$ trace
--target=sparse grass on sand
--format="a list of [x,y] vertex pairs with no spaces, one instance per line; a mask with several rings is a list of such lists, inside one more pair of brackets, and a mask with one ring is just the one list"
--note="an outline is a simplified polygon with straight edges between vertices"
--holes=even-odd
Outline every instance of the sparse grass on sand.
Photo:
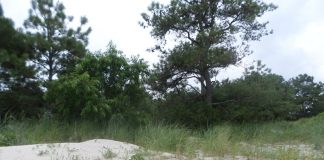
[[204,131],[198,130],[191,130],[174,125],[150,124],[146,126],[135,128],[128,125],[116,124],[111,124],[99,125],[86,121],[71,123],[65,123],[54,120],[31,121],[17,122],[14,121],[0,127],[0,146],[43,143],[62,142],[78,142],[96,138],[117,140],[136,144],[150,150],[170,152],[191,158],[202,157],[221,157],[242,156],[254,159],[270,158],[271,159],[319,159],[324,158],[324,112],[316,117],[290,122],[283,121],[279,122],[236,124],[227,123],[215,126]]

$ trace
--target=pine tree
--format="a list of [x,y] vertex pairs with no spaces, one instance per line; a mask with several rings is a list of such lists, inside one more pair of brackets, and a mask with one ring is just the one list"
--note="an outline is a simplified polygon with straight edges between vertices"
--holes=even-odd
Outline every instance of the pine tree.
[[52,81],[54,76],[66,72],[70,69],[85,55],[86,51],[86,46],[88,43],[88,36],[91,31],[91,28],[83,29],[84,25],[88,22],[86,17],[81,17],[81,24],[77,29],[73,29],[68,27],[68,23],[73,21],[73,16],[67,16],[64,11],[65,9],[64,5],[60,1],[55,2],[52,0],[32,0],[32,7],[29,12],[30,16],[24,23],[25,28],[29,31],[29,33],[32,37],[33,44],[36,55],[35,59],[33,61],[40,70],[40,74],[47,76],[47,81]]
[[0,56],[1,54],[0,63],[0,122],[7,116],[13,116],[17,118],[22,117],[26,117],[37,116],[40,112],[42,104],[42,92],[35,76],[35,70],[33,66],[26,64],[33,56],[29,43],[27,35],[17,31],[16,30],[12,21],[0,15]]
[[[266,29],[267,22],[263,23],[258,21],[258,17],[261,17],[263,14],[276,8],[273,4],[268,4],[258,0],[238,0],[234,1],[214,0],[172,0],[169,5],[164,5],[154,2],[149,8],[149,13],[143,13],[142,16],[144,20],[141,24],[144,28],[148,27],[152,27],[151,35],[160,41],[153,50],[158,50],[162,52],[161,61],[156,67],[156,80],[154,84],[165,90],[172,88],[176,88],[186,86],[187,80],[191,78],[196,78],[201,85],[201,94],[207,103],[211,104],[213,92],[213,84],[212,79],[218,74],[219,70],[238,63],[245,55],[250,53],[248,46],[248,41],[258,40],[263,36],[272,32]],[[175,43],[170,43],[175,46],[171,49],[165,49],[165,45],[170,46],[168,42],[174,36]],[[236,42],[242,42],[241,44]]]

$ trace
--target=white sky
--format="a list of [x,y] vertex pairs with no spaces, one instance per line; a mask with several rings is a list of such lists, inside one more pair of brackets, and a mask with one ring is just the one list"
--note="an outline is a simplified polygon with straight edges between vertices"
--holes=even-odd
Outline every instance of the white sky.
[[[262,38],[261,41],[251,43],[254,53],[246,58],[242,66],[248,66],[252,60],[260,60],[270,68],[275,73],[282,75],[288,79],[302,73],[306,73],[315,77],[315,80],[324,81],[324,0],[265,0],[268,2],[272,2],[280,7],[273,12],[267,13],[262,19],[270,21],[269,28],[274,30],[274,34]],[[145,30],[137,24],[141,19],[140,13],[147,12],[147,8],[153,0],[61,0],[65,5],[67,14],[75,17],[75,21],[79,20],[79,16],[86,16],[89,20],[89,25],[93,30],[90,35],[88,48],[92,51],[103,50],[111,39],[116,44],[118,49],[122,50],[127,56],[134,55],[138,55],[151,63],[158,62],[158,55],[154,53],[150,53],[145,50],[154,45],[155,41],[150,37],[149,30]],[[28,10],[30,7],[30,0],[0,0],[2,4],[5,16],[10,18],[15,21],[16,27],[21,27],[23,22],[28,16]],[[221,77],[239,77],[243,67],[232,68],[223,71]],[[169,0],[158,0],[166,4]]]

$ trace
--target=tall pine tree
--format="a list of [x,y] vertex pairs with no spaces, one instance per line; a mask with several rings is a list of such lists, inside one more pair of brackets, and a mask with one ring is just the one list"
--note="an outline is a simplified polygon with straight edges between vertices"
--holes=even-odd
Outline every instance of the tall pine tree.
[[[186,86],[187,80],[194,77],[201,85],[201,95],[209,105],[212,103],[213,88],[212,78],[216,76],[219,70],[238,63],[245,55],[250,53],[247,42],[260,39],[261,37],[270,33],[266,28],[267,22],[262,22],[258,21],[258,17],[269,11],[275,9],[275,5],[265,3],[259,0],[237,0],[233,1],[229,0],[171,0],[170,4],[164,5],[154,2],[149,8],[149,13],[142,13],[143,21],[142,26],[152,28],[151,35],[156,39],[161,40],[154,49],[160,50],[163,54],[160,62],[156,67],[156,76],[157,80],[154,83],[158,88],[166,90],[172,88]],[[164,49],[171,36],[175,36],[172,49]]]
[[91,31],[91,28],[83,29],[87,22],[87,17],[81,17],[80,26],[75,29],[68,27],[68,23],[73,21],[73,17],[65,15],[65,8],[63,4],[59,1],[47,0],[32,0],[32,7],[29,12],[29,18],[25,21],[24,25],[28,32],[33,38],[33,43],[34,51],[36,54],[34,61],[33,61],[40,70],[40,75],[47,76],[47,81],[52,81],[54,77],[58,74],[66,72],[70,69],[85,55],[86,51],[86,46],[88,43],[88,36]]
[[35,77],[35,71],[33,66],[26,64],[33,56],[28,38],[25,34],[17,31],[16,30],[12,21],[8,19],[3,16],[3,12],[0,5],[1,14],[0,17],[0,56],[1,54],[0,63],[0,120],[6,119],[3,117],[13,116],[17,118],[19,117],[32,116],[36,116],[38,115],[42,105],[42,92],[39,87],[37,80]]
[[3,15],[3,11],[1,3],[0,4],[0,17],[4,16]]

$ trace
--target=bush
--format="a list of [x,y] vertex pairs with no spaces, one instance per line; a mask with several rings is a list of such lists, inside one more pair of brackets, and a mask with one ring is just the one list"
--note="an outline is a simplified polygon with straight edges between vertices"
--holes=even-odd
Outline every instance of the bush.
[[231,81],[226,80],[218,84],[215,88],[214,102],[216,102],[214,107],[221,109],[222,115],[222,120],[227,120],[239,122],[254,121],[268,121],[288,118],[291,113],[296,110],[296,105],[293,103],[291,90],[289,86],[282,77],[274,74],[262,74],[254,72],[239,79]]
[[184,91],[180,93],[175,93],[175,92],[167,94],[165,100],[160,100],[158,103],[157,115],[157,119],[164,121],[168,123],[172,123],[184,125],[188,127],[194,128],[207,127],[218,121],[219,116],[216,110],[210,106],[205,103],[199,95],[192,92],[186,92]]
[[110,118],[111,112],[111,107],[109,106],[109,102],[103,95],[99,89],[100,82],[96,80],[91,78],[88,73],[84,73],[79,75],[75,74],[60,77],[58,80],[54,81],[50,84],[49,89],[44,98],[50,103],[51,107],[58,116],[63,119],[67,120],[88,119],[97,121]]
[[19,85],[12,87],[8,90],[6,90],[0,91],[0,122],[4,122],[10,119],[15,119],[34,118],[38,118],[42,114],[44,109],[43,106],[43,98],[42,100],[43,93],[40,89],[36,83],[29,83],[23,86]]
[[314,82],[314,77],[310,76],[306,74],[301,74],[296,77],[289,80],[289,83],[293,89],[294,93],[294,101],[297,106],[298,104],[298,109],[294,114],[292,118],[294,119],[298,119],[303,117],[307,117],[314,116],[322,112],[324,112],[324,84],[321,82],[318,83]]
[[126,121],[135,125],[146,123],[150,117],[151,109],[150,98],[148,94],[145,90],[143,81],[148,73],[146,64],[141,59],[135,58],[130,60],[124,57],[121,52],[117,50],[111,43],[106,52],[94,54],[88,54],[75,68],[73,72],[61,77],[55,82],[53,83],[46,96],[48,101],[61,117],[69,117],[69,119],[77,119],[81,118],[85,119],[110,120],[112,116],[114,121]]

